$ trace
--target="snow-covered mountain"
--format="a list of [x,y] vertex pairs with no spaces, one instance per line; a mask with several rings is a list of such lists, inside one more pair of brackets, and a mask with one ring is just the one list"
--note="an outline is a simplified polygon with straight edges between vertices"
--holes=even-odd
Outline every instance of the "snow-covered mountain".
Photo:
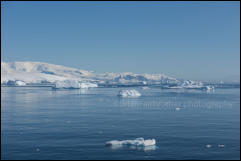
[[11,62],[5,63],[7,62],[1,62],[1,84],[4,83],[8,82],[10,80],[14,81],[15,80],[19,80],[23,81],[27,83],[43,83],[47,82],[52,83],[58,80],[67,80],[65,79],[78,80],[84,78],[89,78],[94,76],[96,75],[91,72],[90,72],[73,68],[70,68],[62,66],[39,62]]
[[93,82],[100,84],[107,85],[136,85],[157,84],[175,84],[179,83],[179,80],[162,74],[145,74],[123,73],[109,73],[97,74],[90,71],[82,70],[74,68],[65,67],[63,66],[45,63],[39,62],[1,62],[1,84],[6,84],[9,82],[22,81],[28,84],[41,83],[53,83],[57,81],[69,80],[73,80]]
[[212,90],[215,88],[212,86],[206,86],[201,82],[189,80],[180,80],[161,74],[136,74],[128,72],[124,73],[109,73],[97,74],[91,71],[82,70],[74,68],[64,67],[65,66],[51,64],[40,62],[1,62],[1,85],[12,85],[16,86],[35,85],[44,85],[49,84],[56,88],[85,88],[102,86],[123,85],[159,85],[165,88],[180,89],[178,88],[193,89],[197,89]]

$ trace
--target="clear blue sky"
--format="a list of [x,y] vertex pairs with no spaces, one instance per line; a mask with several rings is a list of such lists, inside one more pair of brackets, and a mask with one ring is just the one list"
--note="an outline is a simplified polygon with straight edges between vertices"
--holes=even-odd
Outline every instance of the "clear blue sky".
[[3,7],[2,5],[2,56],[1,54],[2,61],[39,61],[68,66],[88,70],[92,70],[98,73],[103,72],[127,72],[127,71],[139,73],[161,73],[175,77],[188,79],[211,80],[223,79],[240,75],[240,2],[7,2],[7,7],[4,20]]

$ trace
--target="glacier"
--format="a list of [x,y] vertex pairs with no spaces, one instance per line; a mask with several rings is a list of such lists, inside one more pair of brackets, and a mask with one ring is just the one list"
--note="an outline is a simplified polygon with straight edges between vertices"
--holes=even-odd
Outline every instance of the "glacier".
[[[190,80],[182,80],[178,79],[162,74],[149,74],[145,73],[141,74],[137,74],[129,72],[119,73],[94,73],[93,71],[89,71],[57,65],[41,62],[1,62],[1,85],[17,86],[21,86],[25,85],[29,86],[36,85],[46,85],[53,86],[53,88],[85,88],[103,86],[151,86],[149,85],[159,86],[163,88],[178,89],[190,89],[209,90],[213,90],[215,86],[205,86],[202,82]],[[21,81],[21,83],[16,81]]]

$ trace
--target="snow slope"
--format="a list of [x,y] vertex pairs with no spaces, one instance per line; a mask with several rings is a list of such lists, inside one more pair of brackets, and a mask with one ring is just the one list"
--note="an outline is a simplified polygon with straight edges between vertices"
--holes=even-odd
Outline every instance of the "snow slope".
[[7,82],[10,80],[19,80],[23,81],[27,83],[39,83],[48,82],[52,83],[58,80],[64,80],[69,79],[74,80],[78,80],[83,77],[91,77],[94,73],[90,72],[73,68],[64,67],[64,66],[50,64],[46,63],[36,62],[11,62],[7,63],[5,62],[1,62],[1,74],[2,80],[1,78],[1,83]]

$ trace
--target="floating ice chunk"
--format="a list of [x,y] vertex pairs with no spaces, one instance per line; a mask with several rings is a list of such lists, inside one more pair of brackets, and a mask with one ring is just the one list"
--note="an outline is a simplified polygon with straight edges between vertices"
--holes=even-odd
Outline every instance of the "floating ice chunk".
[[98,85],[94,83],[84,82],[80,83],[79,81],[73,80],[65,80],[63,81],[56,81],[53,87],[54,88],[68,88],[66,89],[75,88],[85,88],[98,87]]
[[123,90],[119,91],[119,92],[118,96],[125,97],[137,97],[141,96],[141,93],[134,89],[130,89],[132,90]]
[[178,111],[182,109],[180,107],[176,107],[175,110]]
[[218,144],[219,149],[220,148],[224,148],[226,146],[223,144]]
[[211,91],[215,89],[214,86],[206,86],[206,90]]
[[86,83],[81,83],[80,86],[82,88],[89,88],[98,87],[98,85],[94,83],[84,82]]
[[27,84],[23,81],[17,80],[15,83],[16,86],[25,86]]
[[106,146],[120,146],[118,147],[123,146],[134,146],[143,147],[156,145],[156,140],[154,139],[150,139],[144,140],[144,138],[137,138],[134,140],[124,140],[122,141],[114,140],[106,142]]
[[145,85],[148,83],[145,81],[143,81],[142,84]]
[[211,148],[213,146],[209,144],[208,145],[207,143],[206,148]]
[[145,90],[148,89],[150,88],[146,86],[145,86],[141,88]]

